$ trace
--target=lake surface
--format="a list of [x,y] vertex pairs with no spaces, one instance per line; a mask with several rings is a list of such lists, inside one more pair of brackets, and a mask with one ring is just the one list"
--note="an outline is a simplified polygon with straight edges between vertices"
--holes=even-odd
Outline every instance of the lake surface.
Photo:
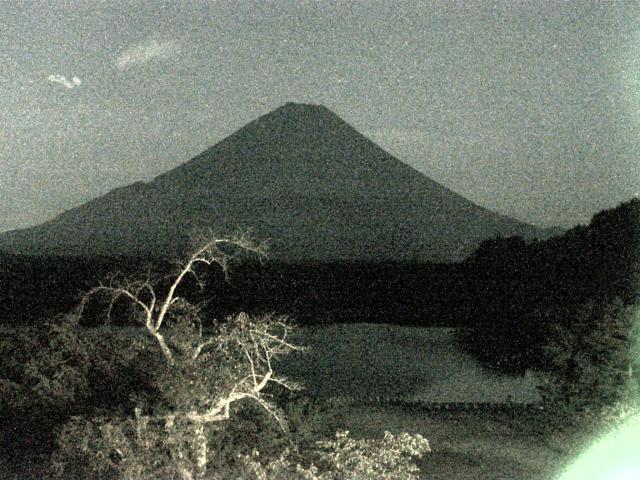
[[380,398],[399,401],[444,402],[496,402],[534,403],[541,400],[535,388],[536,379],[529,373],[523,377],[511,377],[487,370],[456,344],[453,328],[424,328],[379,324],[337,324],[326,326],[304,328],[298,335],[298,343],[308,347],[307,351],[293,354],[278,366],[278,371],[304,384],[309,391],[317,395],[370,399]]

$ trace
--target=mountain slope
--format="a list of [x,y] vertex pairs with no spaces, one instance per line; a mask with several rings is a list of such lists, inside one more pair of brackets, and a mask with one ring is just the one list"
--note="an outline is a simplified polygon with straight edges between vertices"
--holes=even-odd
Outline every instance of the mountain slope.
[[257,238],[270,240],[270,257],[285,260],[421,260],[444,261],[459,260],[469,253],[484,239],[499,235],[520,235],[526,238],[546,236],[542,230],[483,209],[428,178],[384,151],[325,107],[289,103],[257,119],[189,161],[147,183],[137,183],[116,190],[71,210],[38,227],[0,234],[0,249],[12,253],[51,254],[165,254],[178,248],[194,227],[210,227],[222,233],[250,227]]

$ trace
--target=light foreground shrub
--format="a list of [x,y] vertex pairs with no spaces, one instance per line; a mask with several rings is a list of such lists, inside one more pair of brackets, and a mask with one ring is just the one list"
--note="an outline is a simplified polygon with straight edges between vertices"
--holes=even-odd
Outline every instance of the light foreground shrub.
[[130,341],[113,336],[110,331],[104,329],[92,339],[84,328],[79,327],[77,320],[73,315],[64,315],[37,326],[7,328],[0,335],[0,456],[7,455],[18,464],[27,461],[21,457],[36,448],[49,453],[55,441],[54,433],[69,417],[98,407],[116,405],[125,408],[132,387],[141,383],[132,375],[123,375],[123,367],[129,364],[135,350]]
[[266,412],[282,429],[286,428],[285,418],[278,405],[271,401],[268,386],[273,383],[291,388],[296,385],[274,374],[271,365],[272,359],[298,347],[287,342],[289,327],[282,317],[251,318],[243,313],[230,318],[212,334],[206,336],[197,326],[181,320],[162,329],[163,348],[154,344],[156,349],[134,357],[139,363],[134,368],[147,372],[150,378],[146,390],[135,391],[133,412],[110,411],[105,414],[73,418],[61,432],[58,443],[60,448],[54,457],[57,472],[63,476],[71,475],[100,478],[114,477],[127,479],[178,478],[182,479],[207,478],[209,466],[221,457],[226,446],[210,444],[223,424],[238,422],[236,404],[253,402]]
[[424,454],[430,451],[428,441],[419,434],[412,435],[405,433],[395,436],[386,431],[383,440],[357,440],[350,438],[348,431],[338,431],[334,440],[317,442],[313,451],[306,455],[313,460],[308,466],[304,466],[300,460],[300,452],[294,455],[288,449],[278,458],[262,464],[257,452],[250,456],[244,456],[244,475],[239,478],[262,480],[274,479],[281,480],[354,480],[369,479],[392,480],[417,480],[419,470],[415,462],[415,458],[422,458]]
[[0,397],[3,409],[58,409],[68,405],[76,399],[86,395],[88,384],[88,351],[80,345],[78,337],[70,326],[74,322],[70,316],[63,316],[37,329],[26,331],[15,330],[0,342],[0,351],[3,356],[3,364],[0,370]]
[[139,352],[135,346],[139,343],[117,335],[113,330],[106,328],[87,329],[80,326],[77,317],[69,314],[57,317],[41,326],[30,328],[16,327],[0,337],[0,354],[3,360],[0,364],[0,407],[4,410],[26,410],[62,413],[76,411],[96,402],[123,400],[125,385],[129,379],[123,377],[124,371]]
[[198,451],[188,428],[178,426],[168,435],[163,425],[151,425],[139,419],[90,419],[74,418],[66,427],[60,438],[62,449],[57,453],[54,471],[63,476],[72,472],[77,478],[92,479],[124,479],[137,480],[199,478],[222,480],[232,479],[261,480],[358,480],[369,479],[392,480],[417,480],[419,471],[415,461],[430,451],[428,441],[418,434],[412,435],[405,433],[395,436],[387,431],[382,439],[369,439],[357,440],[349,437],[349,432],[339,430],[333,440],[319,441],[303,450],[294,445],[276,456],[262,455],[258,450],[236,455],[235,461],[213,461],[202,476],[189,476],[189,466],[198,462],[193,453]]

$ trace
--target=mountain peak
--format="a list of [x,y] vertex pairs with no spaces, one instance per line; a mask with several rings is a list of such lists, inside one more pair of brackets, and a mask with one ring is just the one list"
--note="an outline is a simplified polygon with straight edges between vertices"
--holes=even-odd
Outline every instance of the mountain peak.
[[313,110],[322,111],[327,111],[328,109],[324,106],[320,104],[301,103],[291,102],[287,102],[276,110],[285,111],[291,111],[295,112],[302,111],[309,111]]
[[315,118],[323,119],[325,121],[331,118],[335,120],[340,118],[336,114],[326,107],[320,104],[296,103],[292,102],[288,102],[266,115],[266,117],[276,116],[288,119]]

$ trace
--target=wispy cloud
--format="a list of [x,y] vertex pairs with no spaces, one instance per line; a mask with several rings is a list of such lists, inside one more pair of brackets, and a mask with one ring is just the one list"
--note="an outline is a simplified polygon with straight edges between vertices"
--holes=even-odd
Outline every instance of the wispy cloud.
[[61,84],[69,89],[72,89],[82,84],[82,82],[79,78],[75,76],[69,81],[64,75],[55,75],[49,75],[48,81]]
[[129,48],[116,57],[116,65],[119,69],[123,70],[133,66],[143,64],[152,59],[166,59],[176,55],[180,52],[180,45],[176,40],[160,41],[151,39],[141,42]]

